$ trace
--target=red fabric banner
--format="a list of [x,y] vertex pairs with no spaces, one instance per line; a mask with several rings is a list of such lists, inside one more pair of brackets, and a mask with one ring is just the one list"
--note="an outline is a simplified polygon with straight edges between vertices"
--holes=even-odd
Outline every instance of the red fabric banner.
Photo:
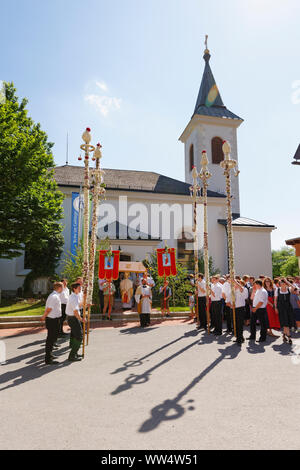
[[112,251],[112,256],[108,256],[108,250],[99,250],[99,279],[105,279],[109,281],[113,280],[117,280],[119,276],[119,269],[120,251]]
[[157,255],[158,275],[161,277],[176,276],[177,272],[176,265],[176,255],[175,248],[171,248],[167,249],[161,248],[163,249],[157,249]]

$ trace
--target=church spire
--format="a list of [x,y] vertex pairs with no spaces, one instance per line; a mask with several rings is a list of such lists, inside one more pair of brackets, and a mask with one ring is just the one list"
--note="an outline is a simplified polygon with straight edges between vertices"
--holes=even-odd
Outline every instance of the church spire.
[[205,62],[205,66],[200,88],[196,104],[194,111],[194,115],[206,115],[220,117],[225,117],[235,119],[241,119],[236,115],[229,111],[225,106],[223,102],[218,88],[215,81],[210,65],[210,60],[211,56],[208,47],[208,37],[206,34],[205,41],[205,49],[203,58]]

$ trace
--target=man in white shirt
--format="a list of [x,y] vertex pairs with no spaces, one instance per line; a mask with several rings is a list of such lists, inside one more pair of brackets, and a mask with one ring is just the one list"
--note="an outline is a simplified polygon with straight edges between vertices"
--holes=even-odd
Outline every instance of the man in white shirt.
[[199,320],[200,324],[197,327],[198,330],[203,329],[207,330],[207,325],[206,304],[206,283],[204,279],[204,275],[202,273],[198,274],[197,286],[198,294],[198,312]]
[[260,338],[257,342],[265,342],[267,333],[267,312],[266,308],[268,301],[268,295],[267,291],[263,287],[263,283],[261,279],[257,279],[255,282],[255,293],[253,299],[253,304],[251,316],[250,329],[251,334],[248,340],[256,340],[256,323],[258,319],[260,323]]
[[222,296],[224,300],[225,304],[224,310],[227,327],[226,333],[232,333],[233,329],[232,322],[231,314],[231,310],[229,305],[228,296],[230,295],[231,289],[231,285],[229,281],[231,276],[227,275],[225,276],[226,280],[222,287]]
[[82,315],[83,305],[83,279],[82,277],[78,277],[75,282],[76,283],[80,284],[80,288],[81,287],[78,294],[77,293],[79,301],[80,312]]
[[64,333],[63,328],[64,323],[66,318],[66,307],[69,297],[70,293],[66,283],[68,283],[67,279],[62,279],[61,281],[63,285],[63,289],[60,295],[61,301],[61,308],[62,314],[61,318],[59,336],[64,337],[68,335]]
[[72,289],[72,293],[69,298],[66,310],[68,324],[71,329],[70,340],[70,344],[71,350],[68,359],[71,362],[75,362],[80,361],[82,357],[78,353],[79,348],[80,348],[83,336],[81,323],[84,323],[80,315],[79,293],[80,293],[81,286],[78,282],[71,285]]
[[[245,312],[246,300],[248,297],[248,291],[246,287],[236,278],[234,282],[235,304],[235,309],[236,331],[236,342],[239,346],[244,342],[243,331],[245,316]],[[232,312],[233,317],[233,308],[232,295],[231,290],[228,296],[228,302]]]
[[48,297],[46,303],[44,315],[40,319],[45,322],[47,330],[47,334],[45,350],[45,364],[51,365],[58,364],[58,361],[53,360],[53,354],[52,356],[53,347],[58,338],[61,318],[61,302],[60,295],[63,288],[63,284],[59,282],[55,282],[53,287],[53,291]]
[[212,319],[212,323],[214,327],[213,333],[217,336],[222,335],[222,286],[219,282],[218,276],[213,276],[211,279],[212,284],[211,287],[211,307]]

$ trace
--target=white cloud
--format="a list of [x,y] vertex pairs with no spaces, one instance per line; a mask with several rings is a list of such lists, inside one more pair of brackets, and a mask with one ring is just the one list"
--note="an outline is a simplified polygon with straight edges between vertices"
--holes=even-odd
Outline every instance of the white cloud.
[[90,94],[85,96],[85,101],[86,101],[90,104],[98,109],[104,117],[106,117],[110,111],[116,110],[120,109],[122,100],[119,98],[95,94]]
[[107,84],[103,81],[96,81],[96,83],[97,87],[98,87],[102,90],[106,92],[108,91],[108,89]]
[[98,109],[105,118],[111,111],[115,111],[120,109],[122,100],[116,97],[110,96],[107,94],[108,90],[107,84],[102,80],[95,80],[92,82],[90,82],[86,85],[85,90],[84,100],[92,106]]

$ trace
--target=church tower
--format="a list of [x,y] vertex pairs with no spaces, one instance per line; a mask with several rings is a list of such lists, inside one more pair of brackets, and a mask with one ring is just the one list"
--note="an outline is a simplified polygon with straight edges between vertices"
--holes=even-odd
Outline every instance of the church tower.
[[[237,140],[237,129],[244,120],[227,109],[223,102],[210,67],[210,52],[207,47],[207,38],[206,36],[204,56],[205,66],[200,88],[193,115],[179,140],[185,144],[185,181],[192,184],[192,170],[195,165],[200,172],[200,164],[202,151],[206,149],[209,161],[209,169],[212,174],[212,177],[209,183],[209,191],[224,194],[226,190],[224,173],[220,165],[224,157],[222,150],[222,144],[225,139],[230,142],[232,150],[231,157],[238,161]],[[232,203],[233,213],[239,216],[240,212],[239,191],[239,178],[232,178],[232,194],[233,198]]]

